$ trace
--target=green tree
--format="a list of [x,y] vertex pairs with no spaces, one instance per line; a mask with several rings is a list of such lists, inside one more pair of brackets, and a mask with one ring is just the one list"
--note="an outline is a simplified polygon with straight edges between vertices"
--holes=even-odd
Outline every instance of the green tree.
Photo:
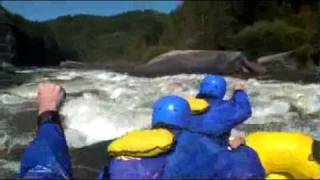
[[283,20],[277,20],[272,22],[268,21],[263,21],[255,23],[253,26],[249,26],[245,28],[238,33],[234,37],[234,43],[236,48],[243,51],[248,55],[250,59],[254,59],[260,56],[276,53],[295,49],[299,47],[304,43],[307,36],[306,32],[302,29],[297,27],[291,26]]

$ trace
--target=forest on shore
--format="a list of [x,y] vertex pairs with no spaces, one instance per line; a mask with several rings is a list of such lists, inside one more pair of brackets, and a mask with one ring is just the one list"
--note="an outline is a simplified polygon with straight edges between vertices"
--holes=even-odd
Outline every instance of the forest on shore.
[[47,59],[28,58],[14,63],[18,65],[52,65],[64,60],[70,60],[94,64],[111,64],[121,62],[136,64],[142,64],[156,56],[174,49],[184,50],[191,49],[218,50],[229,50],[242,51],[250,61],[255,61],[258,57],[271,54],[293,50],[295,55],[305,66],[311,61],[318,65],[320,44],[319,39],[320,20],[319,15],[319,0],[286,0],[264,1],[252,1],[241,0],[237,1],[186,1],[168,14],[161,13],[153,10],[138,10],[107,17],[88,15],[63,16],[56,19],[42,22],[36,22],[27,20],[21,16],[11,13],[3,7],[0,7],[0,22],[10,23],[18,28],[20,32],[28,36],[30,41],[29,50],[39,54],[39,49],[31,47],[40,46],[51,55],[46,55]]

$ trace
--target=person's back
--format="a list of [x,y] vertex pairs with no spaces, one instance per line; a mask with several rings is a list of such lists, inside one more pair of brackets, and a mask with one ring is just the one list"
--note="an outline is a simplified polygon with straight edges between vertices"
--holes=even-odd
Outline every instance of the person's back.
[[[248,96],[240,85],[236,86],[232,99],[228,100],[223,100],[226,90],[226,82],[222,77],[216,76],[208,76],[201,82],[200,89],[200,94],[196,97],[205,99],[209,105],[209,109],[204,113],[199,115],[193,116],[189,123],[188,128],[190,132],[185,132],[182,134],[180,139],[188,139],[188,141],[181,141],[177,144],[175,153],[168,158],[169,162],[164,173],[164,178],[188,178],[227,178],[230,174],[234,177],[247,177],[251,176],[264,177],[264,170],[259,160],[258,156],[247,147],[242,147],[237,151],[229,151],[227,141],[231,129],[235,127],[247,119],[251,116],[251,108]],[[233,163],[235,167],[241,167],[241,165],[246,165],[248,170],[241,173],[230,169]],[[240,157],[244,154],[250,154],[250,156],[244,156],[244,158],[250,163],[244,164]],[[219,174],[219,172],[227,172],[227,174]],[[239,160],[239,162],[233,161],[233,158]],[[251,168],[256,165],[258,169]],[[231,160],[228,156],[229,156],[232,155]],[[224,162],[220,159],[225,159]],[[251,166],[250,162],[254,163]]]
[[226,92],[226,82],[223,77],[211,75],[209,75],[203,79],[200,85],[199,93],[197,97],[205,100],[210,105],[206,112],[192,117],[193,121],[190,121],[190,126],[192,131],[197,132],[208,134],[212,136],[221,137],[225,137],[225,141],[226,140],[232,129],[246,120],[251,117],[252,112],[251,109],[251,105],[248,96],[244,90],[244,85],[239,82],[236,83],[233,94],[232,98],[228,100],[223,99]]
[[187,131],[181,133],[179,140],[176,145],[175,151],[167,157],[167,162],[164,171],[163,178],[167,179],[176,178],[206,178],[204,179],[212,178],[214,174],[213,167],[219,155],[222,151],[226,150],[226,146],[220,144],[219,139],[214,140],[206,135]]
[[[152,130],[162,129],[171,133],[174,137],[175,142],[172,144],[172,148],[165,152],[164,153],[146,157],[113,157],[104,170],[101,174],[100,179],[159,179],[163,178],[163,174],[164,170],[168,163],[168,158],[177,150],[176,148],[180,141],[184,141],[184,139],[181,139],[181,134],[183,134],[185,125],[191,115],[191,112],[187,101],[180,97],[176,96],[167,96],[159,99],[153,106],[152,125]],[[146,139],[139,139],[135,142],[140,142]]]
[[231,134],[230,135],[231,130],[234,130],[237,125],[247,119],[251,116],[251,106],[249,102],[249,98],[243,90],[239,90],[237,89],[232,98],[233,99],[225,100],[221,97],[216,97],[208,95],[204,95],[199,93],[195,98],[189,98],[193,108],[193,112],[192,121],[190,123],[192,127],[192,131],[203,133],[211,136],[218,137],[220,143],[227,144]]
[[261,179],[265,178],[265,171],[256,152],[251,148],[245,145],[242,145],[237,148],[232,150],[233,151],[227,150],[223,151],[215,162],[214,171],[217,172],[214,176],[215,178],[232,179]]
[[[243,145],[231,150],[228,149],[228,143],[225,136],[216,137],[204,134],[185,131],[180,135],[180,140],[173,155],[168,156],[167,165],[164,172],[164,178],[203,178],[207,179],[214,178],[219,178],[224,179],[228,178],[235,179],[249,179],[256,178],[260,179],[265,177],[265,171],[256,152],[248,146]],[[189,140],[187,142],[183,139]]]

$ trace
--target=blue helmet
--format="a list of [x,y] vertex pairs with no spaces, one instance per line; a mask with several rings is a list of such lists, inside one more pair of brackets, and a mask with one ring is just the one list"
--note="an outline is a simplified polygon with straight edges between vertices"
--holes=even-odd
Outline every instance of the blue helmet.
[[210,97],[223,98],[226,92],[226,87],[227,85],[225,80],[222,76],[214,75],[208,75],[201,81],[200,86],[199,95]]
[[159,125],[159,124],[176,126],[177,127],[184,127],[191,116],[191,111],[189,105],[187,101],[181,97],[177,96],[165,96],[156,101],[153,106],[152,122],[152,126]]

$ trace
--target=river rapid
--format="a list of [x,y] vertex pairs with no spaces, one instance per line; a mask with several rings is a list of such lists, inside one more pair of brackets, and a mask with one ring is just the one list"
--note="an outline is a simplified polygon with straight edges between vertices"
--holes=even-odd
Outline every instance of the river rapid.
[[[99,171],[107,160],[106,153],[106,146],[109,140],[116,138],[131,130],[150,127],[151,120],[152,104],[161,96],[173,94],[185,97],[196,95],[199,84],[204,75],[188,74],[150,78],[136,77],[118,73],[99,70],[53,69],[24,69],[16,72],[29,77],[25,82],[18,85],[0,88],[0,178],[12,178],[19,168],[19,160],[25,146],[31,141],[35,131],[36,123],[36,105],[34,100],[38,83],[48,81],[59,83],[67,90],[67,98],[60,111],[63,116],[67,141],[70,147],[75,176],[80,178],[97,177]],[[313,119],[320,114],[320,84],[302,84],[277,81],[248,79],[245,83],[253,108],[253,116],[239,127],[248,133],[256,130],[275,131],[295,131],[309,133],[313,128]],[[226,98],[230,98],[232,87],[237,79],[230,77],[226,77],[229,86]]]

